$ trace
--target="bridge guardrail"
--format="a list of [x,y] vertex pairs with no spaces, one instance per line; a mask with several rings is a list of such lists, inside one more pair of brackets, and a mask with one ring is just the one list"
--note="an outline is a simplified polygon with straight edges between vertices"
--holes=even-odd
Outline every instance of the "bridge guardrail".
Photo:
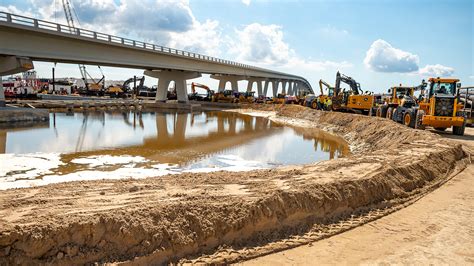
[[126,45],[155,51],[159,52],[168,53],[210,61],[237,66],[244,68],[256,68],[249,65],[244,64],[228,60],[221,59],[197,53],[181,50],[159,45],[144,42],[117,36],[102,33],[80,28],[75,28],[61,24],[18,15],[4,12],[0,12],[0,22],[4,22],[37,28],[40,29],[52,31],[84,37],[113,43]]
[[301,77],[287,74],[276,71],[273,71],[236,62],[191,52],[181,50],[159,45],[138,41],[126,38],[79,28],[70,27],[70,26],[57,23],[19,15],[4,12],[0,12],[0,23],[3,22],[50,31],[97,40],[125,46],[129,46],[137,48],[149,50],[161,53],[170,54],[206,61],[210,61],[216,63],[231,65],[246,69],[250,69],[264,71],[289,76],[302,81],[311,89],[310,83],[305,79]]

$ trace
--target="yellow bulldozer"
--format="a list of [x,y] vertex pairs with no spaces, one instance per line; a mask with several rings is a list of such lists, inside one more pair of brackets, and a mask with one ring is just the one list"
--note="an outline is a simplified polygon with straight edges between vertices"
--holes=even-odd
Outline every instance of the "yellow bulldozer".
[[212,97],[211,101],[214,102],[237,103],[238,103],[239,99],[235,96],[235,93],[231,90],[223,90],[225,91],[215,93]]
[[254,103],[256,100],[254,96],[255,92],[251,91],[245,91],[247,92],[240,93],[238,99],[239,102],[242,103]]

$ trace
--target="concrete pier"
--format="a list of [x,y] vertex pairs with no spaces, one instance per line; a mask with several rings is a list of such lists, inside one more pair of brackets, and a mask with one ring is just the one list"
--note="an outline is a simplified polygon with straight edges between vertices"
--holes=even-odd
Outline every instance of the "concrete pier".
[[49,121],[49,114],[48,110],[35,109],[29,108],[20,108],[4,107],[0,107],[0,123],[7,123],[22,122],[45,121]]

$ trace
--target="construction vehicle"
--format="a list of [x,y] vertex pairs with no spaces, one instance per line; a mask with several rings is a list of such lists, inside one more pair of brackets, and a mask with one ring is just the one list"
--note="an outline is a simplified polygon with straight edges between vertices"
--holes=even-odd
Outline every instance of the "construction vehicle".
[[237,103],[238,101],[238,97],[236,97],[234,92],[231,90],[223,90],[225,91],[215,93],[212,97],[212,102],[220,102],[233,103]]
[[[214,91],[209,88],[208,86],[201,84],[193,82],[191,84],[191,93],[189,94],[188,95],[189,100],[202,101],[211,101],[214,94]],[[206,94],[205,95],[199,94],[196,91],[196,87],[205,89],[206,90]]]
[[276,97],[273,97],[266,100],[265,103],[270,104],[284,104],[285,102],[286,97],[285,99],[285,97],[286,95],[282,93],[278,93]]
[[[389,119],[392,119],[395,110],[398,115],[403,115],[405,112],[404,108],[412,108],[414,104],[417,104],[417,101],[414,96],[415,91],[422,90],[426,87],[427,83],[423,80],[421,85],[416,87],[404,86],[401,85],[392,87],[388,90],[390,96],[386,98],[384,103],[376,108],[375,116],[381,117],[385,117]],[[397,116],[393,119],[398,122],[402,121],[403,117],[397,117]]]
[[256,100],[254,96],[255,92],[251,91],[247,91],[243,93],[240,93],[238,98],[239,102],[244,103],[254,103]]
[[[365,94],[361,89],[359,83],[352,78],[342,74],[338,71],[336,75],[336,80],[334,90],[334,95],[332,98],[332,110],[338,111],[342,111],[358,113],[360,114],[365,113],[365,114],[369,113],[374,105],[375,97],[366,91]],[[341,90],[341,82],[345,83],[350,86],[350,91]]]
[[[320,90],[320,94],[318,97],[319,101],[322,103],[327,101],[327,99],[332,98],[334,95],[334,90],[336,89],[326,82],[324,80],[320,79],[319,84]],[[313,109],[317,109],[317,103],[315,100],[312,104],[311,102],[311,106]],[[327,91],[327,96],[325,93],[324,95],[323,85],[325,86]]]
[[463,111],[463,105],[460,101],[460,95],[458,90],[461,86],[459,79],[449,78],[442,78],[438,77],[429,79],[429,88],[427,92],[423,90],[422,93],[426,95],[420,99],[419,108],[417,108],[411,112],[407,112],[404,117],[404,124],[416,128],[422,129],[426,126],[430,126],[438,130],[443,131],[451,127],[454,135],[464,135],[466,123],[465,113]]

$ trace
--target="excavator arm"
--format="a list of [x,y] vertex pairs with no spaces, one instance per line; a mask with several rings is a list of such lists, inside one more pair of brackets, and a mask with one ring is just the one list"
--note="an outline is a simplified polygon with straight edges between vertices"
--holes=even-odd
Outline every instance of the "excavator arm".
[[196,93],[195,87],[196,89],[196,87],[205,89],[208,93],[210,90],[210,88],[208,86],[201,84],[193,82],[191,84],[191,89],[193,94]]
[[341,82],[345,83],[350,86],[351,90],[353,93],[353,95],[357,95],[361,94],[360,84],[354,80],[354,79],[343,74],[342,74],[338,71],[336,75],[335,94],[336,95],[338,95],[340,93],[341,87],[340,88]]
[[321,95],[324,95],[323,86],[323,85],[329,90],[328,92],[332,89],[334,88],[328,83],[321,79],[319,81],[319,84]]

